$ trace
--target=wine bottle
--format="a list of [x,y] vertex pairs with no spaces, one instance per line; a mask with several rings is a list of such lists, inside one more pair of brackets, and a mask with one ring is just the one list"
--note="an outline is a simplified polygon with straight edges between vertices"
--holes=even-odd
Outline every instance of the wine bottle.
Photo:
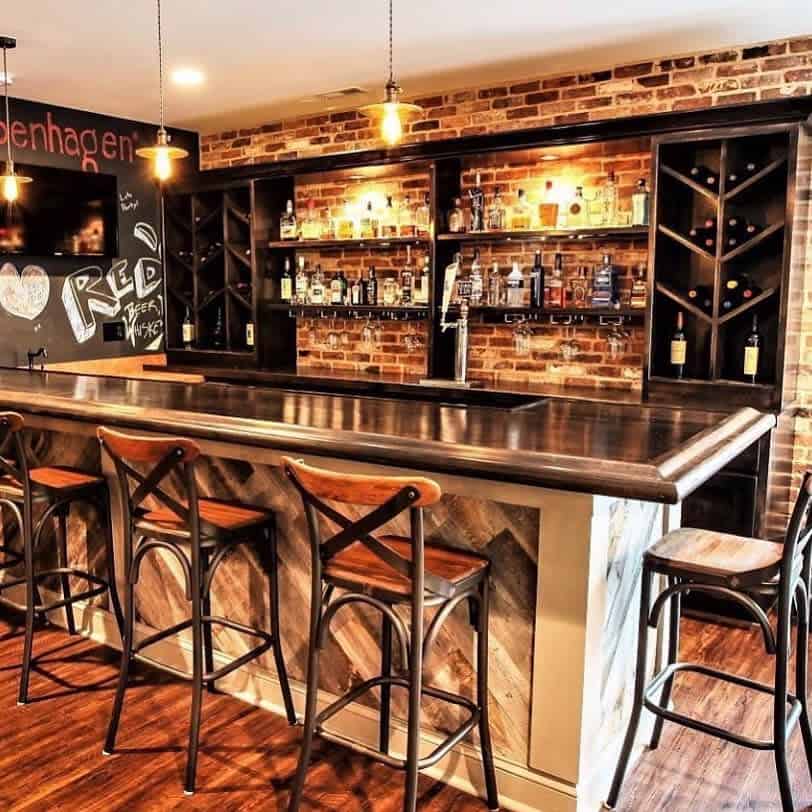
[[699,285],[688,290],[688,298],[691,299],[694,304],[706,311],[712,310],[713,302],[711,289],[707,286],[703,285]]
[[542,308],[544,304],[544,271],[542,265],[542,258],[541,251],[536,251],[534,263],[530,273],[530,304],[531,308]]
[[671,364],[674,368],[675,374],[678,379],[683,379],[687,353],[687,342],[683,327],[683,315],[682,311],[678,311],[676,321],[676,329],[672,336],[670,347],[670,360]]
[[692,179],[703,185],[710,187],[715,187],[718,182],[718,178],[717,173],[714,172],[707,167],[702,165],[695,165],[689,170],[689,174]]
[[747,301],[762,293],[761,289],[758,285],[754,284],[746,277],[742,277],[740,285],[741,295],[742,300]]
[[191,309],[187,305],[184,318],[182,325],[182,342],[185,348],[190,349],[194,343],[195,335],[195,326],[191,314]]
[[223,349],[225,346],[225,330],[223,316],[223,310],[221,306],[217,311],[216,321],[212,333],[211,344],[214,349]]
[[761,344],[761,337],[758,331],[758,316],[754,313],[752,323],[752,329],[745,342],[743,365],[743,372],[746,379],[751,383],[755,383],[758,373],[759,360]]
[[739,304],[741,295],[740,283],[739,278],[735,277],[730,279],[726,282],[725,287],[720,305],[722,310],[726,311],[730,311]]
[[246,324],[245,332],[246,348],[253,348],[255,345],[255,326],[253,321],[249,320]]

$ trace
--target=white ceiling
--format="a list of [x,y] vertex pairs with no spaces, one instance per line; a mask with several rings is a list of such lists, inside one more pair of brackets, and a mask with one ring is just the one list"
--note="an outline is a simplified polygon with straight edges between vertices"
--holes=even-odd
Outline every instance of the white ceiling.
[[[395,0],[395,71],[408,96],[573,69],[593,69],[623,62],[777,38],[812,34],[812,6],[808,0],[681,0],[675,3],[658,0],[571,0],[564,2],[529,0]],[[168,87],[168,123],[209,132],[323,109],[324,102],[302,103],[303,97],[350,85],[361,85],[379,96],[386,74],[386,0],[163,0],[166,69],[182,66],[202,67],[208,78],[201,88]],[[150,121],[157,118],[157,59],[155,41],[155,2],[151,0],[3,0],[0,33],[18,37],[18,49],[11,54],[10,74],[16,75],[13,96]]]

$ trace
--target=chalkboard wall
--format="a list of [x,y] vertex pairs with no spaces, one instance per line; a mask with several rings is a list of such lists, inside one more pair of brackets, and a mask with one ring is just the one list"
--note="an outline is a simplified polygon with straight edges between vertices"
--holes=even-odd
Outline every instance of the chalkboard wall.
[[[156,126],[91,113],[12,99],[10,128],[0,121],[0,162],[5,154],[7,138],[11,137],[18,169],[24,171],[26,165],[110,174],[116,177],[118,216],[118,257],[47,257],[0,253],[0,366],[25,364],[27,350],[45,346],[51,362],[99,359],[157,352],[163,350],[163,279],[160,251],[159,189],[150,175],[149,162],[135,156],[135,149],[154,140]],[[191,152],[180,171],[191,172],[197,169],[198,136],[192,132],[172,130],[173,141]]]

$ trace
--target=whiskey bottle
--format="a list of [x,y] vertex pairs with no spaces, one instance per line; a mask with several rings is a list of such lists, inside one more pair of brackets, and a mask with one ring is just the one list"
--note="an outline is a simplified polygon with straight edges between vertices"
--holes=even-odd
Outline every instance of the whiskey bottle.
[[470,305],[474,307],[483,305],[484,287],[480,258],[480,253],[478,249],[474,251],[474,257],[472,262],[470,280]]
[[361,239],[376,239],[379,235],[379,221],[374,211],[372,201],[368,201],[365,211],[360,220],[359,227],[360,234],[359,235]]
[[430,222],[431,218],[430,205],[430,195],[426,193],[421,204],[417,208],[415,219],[416,223],[416,236],[421,239],[427,239],[430,235]]
[[752,321],[752,329],[745,342],[743,365],[743,373],[746,379],[751,383],[755,383],[758,375],[759,362],[760,358],[761,338],[758,329],[758,316],[754,313]]
[[298,237],[297,221],[293,206],[293,201],[288,199],[285,212],[280,219],[280,238],[283,240],[296,240]]
[[672,335],[670,347],[670,362],[674,369],[676,377],[679,379],[683,378],[687,354],[687,342],[683,327],[683,315],[682,311],[678,311],[677,316],[675,333]]
[[497,261],[494,261],[488,280],[487,303],[488,307],[501,307],[504,302],[504,286],[498,263]]
[[558,227],[559,213],[559,205],[556,198],[552,179],[545,182],[544,200],[539,204],[539,215],[540,227],[543,229],[554,229]]
[[567,219],[566,224],[568,228],[584,228],[587,224],[587,206],[583,194],[583,186],[577,186],[574,197],[570,202],[567,209]]
[[544,306],[544,278],[545,276],[542,264],[542,256],[541,251],[536,251],[535,256],[534,263],[531,269],[530,276],[530,308],[539,309]]
[[310,287],[310,303],[314,305],[322,305],[326,303],[326,294],[321,266],[317,264]]
[[315,206],[315,201],[311,198],[308,202],[305,218],[301,226],[301,235],[303,240],[316,240],[320,238],[321,228],[319,221],[316,215]]
[[283,302],[290,302],[292,298],[293,289],[293,283],[290,266],[290,258],[286,256],[284,263],[284,270],[281,278],[280,293],[280,297]]
[[506,227],[506,211],[501,194],[501,189],[497,185],[493,200],[488,210],[487,223],[488,230],[493,231],[503,231]]
[[376,270],[374,266],[370,266],[367,286],[367,294],[368,304],[372,306],[378,306],[378,281],[376,275]]
[[310,285],[308,275],[306,271],[305,258],[300,255],[298,268],[295,281],[295,287],[296,303],[304,305],[309,303],[310,297]]
[[511,229],[516,231],[529,230],[532,228],[532,215],[530,207],[527,201],[526,194],[524,189],[518,189],[517,202],[513,209],[511,221]]
[[414,238],[417,232],[416,221],[416,214],[409,195],[406,195],[403,204],[397,209],[398,217],[398,232],[401,237]]
[[413,300],[414,274],[411,261],[411,246],[407,246],[406,251],[406,262],[401,272],[401,281],[400,285],[401,293],[401,304],[405,306],[410,306],[414,303]]
[[506,303],[508,307],[518,308],[524,306],[524,277],[519,266],[518,262],[514,262],[511,271],[508,275],[506,283]]
[[646,178],[639,178],[636,189],[632,196],[632,215],[631,224],[634,226],[648,226],[650,222],[650,193],[648,187]]
[[[576,275],[570,279],[570,299],[571,305],[575,308],[584,308],[588,306],[589,285],[588,280],[588,270],[586,266],[580,266],[577,270]],[[546,297],[549,298],[549,293]]]
[[214,349],[224,349],[226,345],[226,340],[224,323],[223,308],[219,307],[217,311],[215,326],[212,332],[211,340],[211,344]]
[[556,309],[562,309],[565,305],[565,291],[563,273],[563,256],[559,253],[555,254],[553,273],[549,281],[548,294],[548,301],[549,307]]
[[454,206],[448,215],[448,229],[450,233],[461,233],[465,230],[464,225],[464,217],[461,205],[461,198],[455,198],[454,202]]
[[191,312],[191,309],[188,305],[185,310],[185,315],[182,324],[182,342],[185,348],[189,349],[193,346],[195,339],[195,327]]
[[245,327],[245,341],[246,347],[250,349],[254,348],[255,344],[255,325],[253,321],[249,319]]
[[601,308],[616,306],[619,302],[617,283],[617,271],[612,262],[611,254],[604,254],[602,264],[596,269],[593,280],[591,301],[592,307]]
[[390,195],[386,197],[386,203],[381,221],[381,236],[386,238],[397,237],[399,224],[397,212],[393,204],[393,197]]
[[[470,273],[467,274],[461,273],[456,282],[454,294],[454,302],[457,304],[465,303],[470,305],[472,286],[472,282]],[[458,261],[460,269],[462,269],[462,260],[461,255]]]
[[475,185],[473,189],[469,190],[470,203],[471,207],[471,231],[475,232],[484,230],[484,193],[481,187],[481,176],[479,172],[476,173]]
[[702,165],[694,165],[689,171],[689,175],[694,181],[710,188],[716,187],[718,183],[718,174]]
[[602,224],[605,226],[613,226],[617,224],[618,201],[618,189],[614,171],[610,169],[606,180],[601,191],[602,217]]
[[630,306],[635,309],[645,309],[647,302],[647,269],[645,264],[643,262],[638,266],[636,275],[633,282],[630,299]]

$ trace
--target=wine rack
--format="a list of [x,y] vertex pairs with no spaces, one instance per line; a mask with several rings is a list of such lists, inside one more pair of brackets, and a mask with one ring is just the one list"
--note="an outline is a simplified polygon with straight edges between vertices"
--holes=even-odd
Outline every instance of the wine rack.
[[[728,128],[654,138],[655,195],[650,263],[652,272],[647,388],[651,391],[681,387],[769,408],[780,403],[783,368],[783,326],[786,320],[790,244],[795,178],[794,167],[798,129],[781,124],[758,128]],[[676,381],[670,359],[670,341],[679,312],[683,314],[688,349],[683,378]],[[744,343],[752,329],[755,315],[761,340],[758,371],[755,382],[743,374]]]

